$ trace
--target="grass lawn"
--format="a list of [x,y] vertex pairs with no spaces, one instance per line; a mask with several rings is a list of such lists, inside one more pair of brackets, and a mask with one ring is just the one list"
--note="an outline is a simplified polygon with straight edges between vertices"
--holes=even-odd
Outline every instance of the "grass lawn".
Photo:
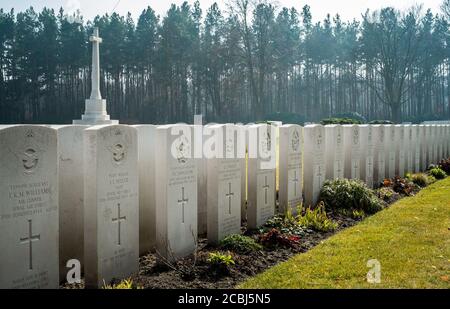
[[[308,252],[296,256],[241,284],[238,288],[450,288],[450,177],[426,188],[414,197],[402,199],[387,209],[382,211],[353,227],[336,234]],[[375,284],[368,283],[366,277],[369,270],[366,263],[372,259],[377,259],[381,265],[381,283]]]

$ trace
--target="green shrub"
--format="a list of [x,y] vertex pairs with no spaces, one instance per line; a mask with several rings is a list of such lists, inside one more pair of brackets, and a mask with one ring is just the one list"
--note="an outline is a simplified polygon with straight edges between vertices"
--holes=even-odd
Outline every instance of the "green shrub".
[[363,182],[359,180],[338,179],[332,181],[328,180],[325,182],[320,192],[320,200],[324,202],[327,210],[332,210],[344,213],[350,213],[354,210],[362,210],[368,214],[372,214],[382,209],[382,203],[377,198],[373,190],[369,189]]
[[434,176],[430,175],[428,175],[427,180],[429,185],[434,183],[436,182],[436,178]]
[[[295,216],[288,212],[286,215],[277,215],[269,219],[259,230],[260,233],[266,233],[275,228],[284,234],[289,234],[299,236],[303,236],[305,232],[303,227],[299,225],[297,221]],[[299,208],[296,212],[301,213],[303,208]]]
[[445,171],[438,167],[433,167],[435,168],[430,169],[430,175],[434,177],[434,178],[438,180],[443,179],[447,177],[447,173],[446,175]]
[[229,267],[230,266],[235,265],[235,262],[231,254],[224,254],[220,252],[211,252],[210,251],[208,260],[206,261],[212,265]]
[[247,254],[255,251],[262,250],[262,246],[256,242],[253,238],[237,234],[233,234],[226,237],[220,242],[220,248],[225,250],[229,250],[241,254]]
[[362,219],[366,216],[363,210],[353,210],[351,216],[352,218],[357,219]]
[[370,121],[369,124],[374,125],[386,125],[395,124],[391,121],[387,120],[372,120],[374,121]]
[[388,187],[381,187],[381,188],[377,190],[377,194],[380,199],[384,201],[389,201],[395,193],[392,188]]
[[343,113],[333,114],[331,118],[348,118],[359,121],[361,123],[367,123],[367,119],[359,113],[355,112],[345,112]]
[[123,280],[117,284],[113,284],[109,285],[104,284],[103,289],[142,289],[142,287],[135,285],[131,278],[129,278],[124,280]]
[[424,188],[425,187],[428,185],[428,177],[426,174],[422,173],[417,173],[419,174],[415,174],[411,175],[410,179],[412,182],[420,187]]
[[338,124],[343,125],[350,124],[348,125],[355,124],[361,124],[361,121],[349,118],[326,118],[328,119],[323,119],[321,122],[322,125],[327,125]]
[[297,219],[299,224],[304,227],[318,231],[326,232],[333,231],[337,228],[337,224],[327,217],[324,204],[320,203],[315,209],[307,208],[303,214],[299,215]]

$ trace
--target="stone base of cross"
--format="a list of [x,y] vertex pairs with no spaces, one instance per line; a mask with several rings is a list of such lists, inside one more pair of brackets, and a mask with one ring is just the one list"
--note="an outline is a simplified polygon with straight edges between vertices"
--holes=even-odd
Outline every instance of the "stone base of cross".
[[106,100],[102,99],[86,99],[86,110],[84,115],[82,115],[82,120],[74,120],[72,124],[83,125],[98,125],[111,124],[109,125],[119,124],[119,120],[110,120],[110,116],[107,114],[106,107]]

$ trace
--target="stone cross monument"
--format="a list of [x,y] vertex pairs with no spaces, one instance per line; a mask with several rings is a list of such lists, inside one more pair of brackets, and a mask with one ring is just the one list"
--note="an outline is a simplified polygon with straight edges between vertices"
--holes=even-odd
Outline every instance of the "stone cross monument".
[[110,120],[110,116],[107,114],[106,107],[106,100],[102,99],[100,91],[100,68],[99,45],[103,41],[99,36],[99,31],[97,27],[95,27],[93,33],[93,35],[89,38],[93,45],[92,48],[92,73],[91,77],[92,81],[92,86],[90,98],[86,100],[85,105],[85,114],[83,115],[81,120],[74,120],[73,124],[91,125],[108,124],[118,124],[118,120]]

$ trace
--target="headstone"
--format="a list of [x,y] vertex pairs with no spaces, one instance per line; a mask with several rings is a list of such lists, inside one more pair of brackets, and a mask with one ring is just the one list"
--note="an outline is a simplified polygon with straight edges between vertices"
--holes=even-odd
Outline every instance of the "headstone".
[[445,144],[447,145],[447,149],[446,153],[445,158],[449,158],[450,156],[450,125],[446,125],[445,136]]
[[344,166],[345,162],[344,139],[343,127],[340,125],[326,125],[325,128],[325,135],[326,139],[325,144],[325,151],[326,159],[325,157],[326,173],[326,178],[331,180],[336,179],[340,179],[344,178]]
[[0,130],[0,185],[0,289],[34,289],[38,288],[55,289],[59,287],[59,249],[57,157],[57,130],[42,126],[19,125],[17,126],[4,126]]
[[208,242],[212,244],[218,244],[225,237],[231,234],[240,234],[241,220],[241,178],[242,158],[239,157],[238,150],[238,138],[239,134],[236,130],[240,129],[234,125],[228,124],[224,125],[216,125],[204,129],[212,133],[210,140],[214,142],[215,156],[206,158],[207,164],[207,215],[208,213],[207,228]]
[[240,142],[243,143],[244,147],[244,155],[240,162],[241,162],[241,221],[246,220],[246,212],[247,190],[247,137],[246,127],[245,125],[237,124],[239,125],[235,125],[240,129],[241,134],[244,136],[240,137]]
[[325,179],[325,160],[324,156],[325,146],[325,131],[323,125],[308,125],[304,127],[304,161],[303,165],[304,173],[304,198],[306,207],[315,206],[318,200],[323,183]]
[[155,154],[156,132],[156,126],[152,125],[135,125],[134,127],[137,131],[138,162],[139,172],[139,254],[142,255],[154,251],[156,243],[156,223],[155,219],[156,215],[156,203],[155,180]]
[[275,150],[276,160],[276,190],[278,193],[279,189],[279,170],[280,172],[279,165],[279,161],[280,137],[280,130],[279,132],[280,127],[284,124],[280,121],[268,121],[271,125],[275,127],[275,146],[276,152]]
[[432,163],[435,164],[438,162],[438,125],[433,125],[432,128],[432,144],[433,146]]
[[139,212],[137,130],[128,126],[118,125],[100,125],[85,129],[84,134],[84,227],[85,284],[87,288],[97,288],[109,283],[114,279],[124,279],[138,271],[139,249]]
[[421,154],[420,158],[421,164],[421,171],[423,171],[427,170],[428,166],[428,139],[427,141],[428,134],[428,130],[427,125],[419,125],[420,137],[419,141],[421,150]]
[[343,125],[344,133],[344,137],[345,159],[344,176],[348,179],[360,179],[361,175],[360,159],[361,155],[360,132],[358,125]]
[[85,103],[85,114],[83,115],[81,120],[74,120],[72,124],[87,125],[115,124],[119,124],[117,120],[110,120],[110,117],[107,113],[106,100],[102,99],[100,88],[100,59],[99,44],[102,43],[102,38],[99,37],[99,32],[96,26],[90,39],[92,43],[92,60],[91,81],[92,85],[90,98]]
[[371,125],[359,125],[360,133],[360,138],[361,154],[360,158],[361,174],[361,179],[366,183],[368,187],[373,188],[374,186],[374,153],[375,145],[373,129]]
[[298,207],[302,205],[302,198],[303,168],[302,164],[303,144],[303,130],[301,126],[297,125],[284,125],[279,128],[280,132],[279,164],[279,209],[280,213],[290,212],[291,214],[296,215]]
[[426,138],[427,158],[427,168],[426,166],[427,169],[429,165],[434,163],[434,130],[433,125],[427,125],[426,128]]
[[60,281],[64,282],[70,269],[66,267],[67,262],[72,259],[77,259],[83,268],[84,262],[84,183],[83,164],[84,130],[89,126],[73,125],[52,127],[57,130],[58,142],[58,165],[59,201],[59,241]]
[[382,183],[385,178],[386,154],[385,156],[386,132],[386,127],[383,125],[373,125],[372,128],[373,132],[374,150],[374,181],[378,184]]
[[265,124],[250,125],[247,129],[249,151],[248,158],[248,189],[247,216],[248,228],[253,229],[257,228],[262,225],[275,214],[276,182],[275,143],[273,126]]
[[192,126],[178,124],[161,126],[157,128],[156,149],[158,149],[155,162],[156,168],[156,232],[157,254],[163,259],[172,261],[194,253],[197,245],[197,226],[198,222],[197,195],[197,165],[193,155],[192,137],[193,133]]
[[421,147],[420,143],[421,137],[420,132],[421,134],[421,129],[419,125],[412,125],[411,128],[412,135],[411,144],[411,152],[413,155],[413,172],[415,173],[419,173],[420,171],[421,159]]
[[396,125],[394,126],[395,130],[395,141],[393,145],[395,149],[395,176],[398,176],[403,177],[405,173],[406,152],[407,142],[405,132],[405,127],[402,125]]
[[437,128],[438,133],[437,135],[438,139],[437,144],[438,148],[438,152],[437,163],[438,163],[442,160],[444,156],[443,137],[443,132],[444,126],[442,125],[438,125]]
[[[215,124],[208,124],[204,126],[195,124],[193,127],[194,129],[194,135],[197,140],[201,140],[193,144],[193,151],[195,155],[195,160],[197,168],[197,209],[198,213],[197,222],[197,233],[202,236],[206,235],[207,231],[207,166],[207,162],[203,155],[203,147],[207,136],[204,136],[204,129]],[[195,147],[201,147],[201,149],[195,149]]]
[[395,171],[396,165],[396,130],[395,125],[386,125],[386,131],[387,135],[385,141],[386,164],[386,168],[385,177],[388,178],[394,178],[396,175],[396,169]]
[[414,172],[414,153],[415,149],[414,146],[414,141],[413,130],[412,125],[404,125],[405,143],[405,173],[409,173]]

